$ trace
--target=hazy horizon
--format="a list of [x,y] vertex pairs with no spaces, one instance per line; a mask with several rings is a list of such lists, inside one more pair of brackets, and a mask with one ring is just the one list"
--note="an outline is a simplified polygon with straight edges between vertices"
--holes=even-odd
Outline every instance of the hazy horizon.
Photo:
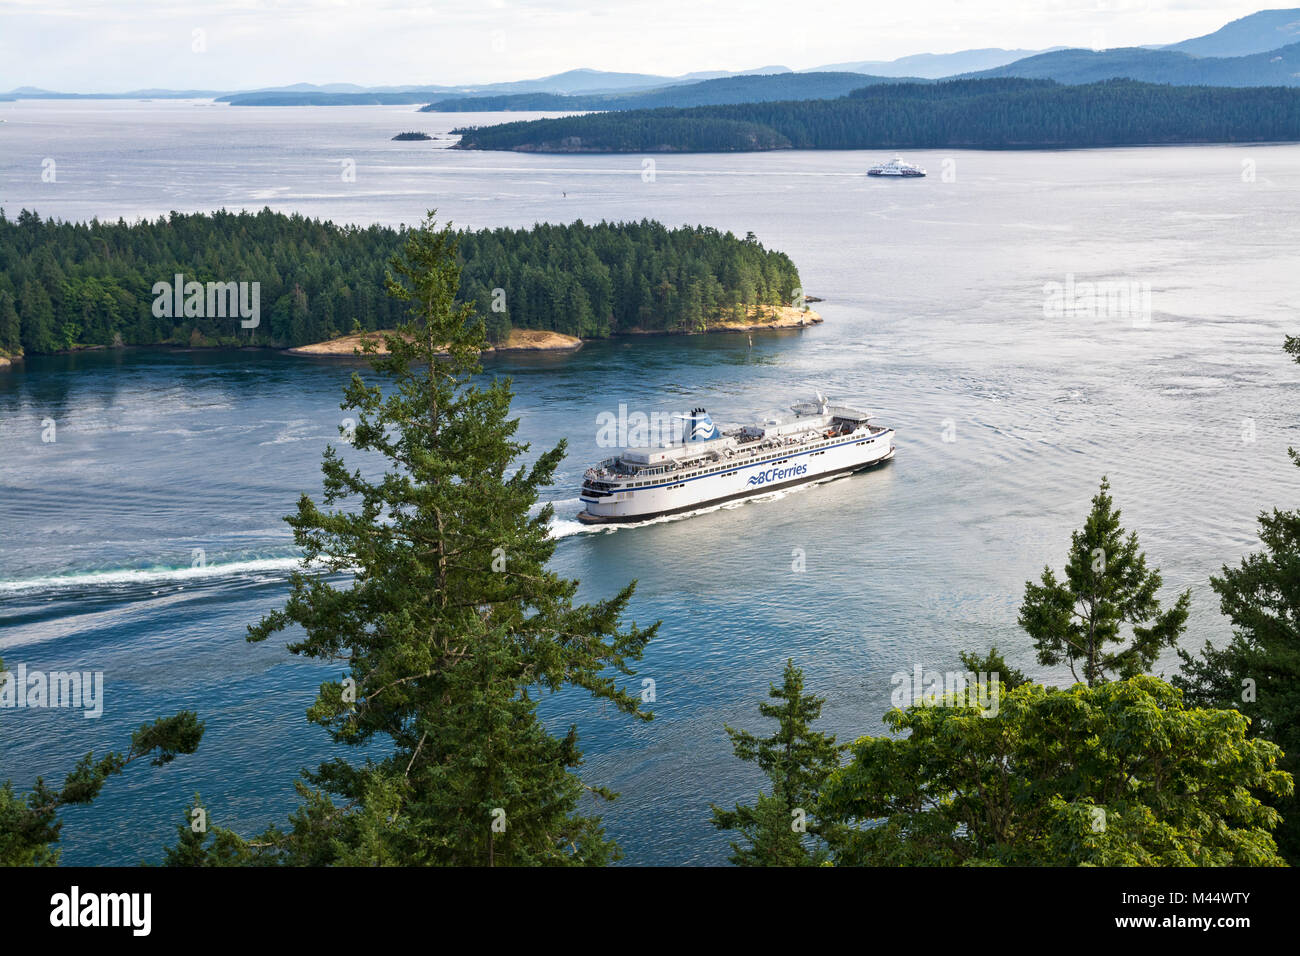
[[901,11],[874,11],[844,0],[810,0],[794,14],[779,0],[701,4],[679,0],[661,0],[653,6],[629,0],[606,0],[599,10],[586,10],[575,0],[484,0],[432,10],[410,0],[224,0],[163,3],[156,0],[0,0],[0,91],[34,86],[60,92],[111,93],[142,89],[238,90],[306,83],[352,83],[360,86],[469,85],[531,79],[580,68],[673,76],[700,71],[739,71],[775,64],[799,70],[837,63],[983,48],[1036,49],[1058,46],[1103,48],[1171,43],[1212,32],[1229,22],[1270,7],[1252,3],[1204,3],[1193,0],[1065,0],[1007,4],[981,0],[918,0]]

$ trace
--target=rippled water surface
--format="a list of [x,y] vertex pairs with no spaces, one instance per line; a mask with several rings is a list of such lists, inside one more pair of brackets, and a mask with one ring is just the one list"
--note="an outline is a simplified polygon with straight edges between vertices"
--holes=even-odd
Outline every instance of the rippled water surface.
[[[1292,331],[1300,262],[1300,148],[1291,146],[908,154],[932,173],[914,182],[875,182],[861,174],[880,155],[852,152],[656,157],[652,178],[635,156],[546,157],[448,151],[445,143],[389,143],[404,128],[438,133],[495,117],[412,115],[410,108],[232,109],[205,103],[27,102],[0,105],[0,204],[75,220],[268,205],[351,222],[414,222],[429,206],[467,227],[646,217],[746,231],[793,256],[826,324],[800,333],[593,342],[572,356],[491,360],[487,372],[514,376],[522,433],[537,449],[567,438],[571,450],[549,499],[558,503],[556,566],[594,599],[638,579],[632,617],[665,622],[640,671],[657,681],[656,720],[635,726],[567,694],[547,702],[549,720],[579,723],[588,757],[584,775],[623,793],[604,818],[631,863],[723,862],[727,843],[708,824],[708,804],[750,797],[761,781],[731,757],[723,723],[758,729],[757,705],[789,656],[827,699],[825,726],[846,737],[880,730],[895,671],[955,667],[957,651],[999,644],[1013,663],[1046,680],[1014,619],[1025,580],[1062,557],[1103,472],[1169,590],[1194,589],[1188,646],[1227,635],[1207,576],[1254,546],[1254,517],[1262,507],[1295,506],[1296,370],[1278,347]],[[337,404],[350,367],[266,353],[134,350],[32,359],[0,377],[0,654],[12,668],[103,670],[108,701],[98,721],[70,711],[0,711],[0,779],[59,778],[85,750],[122,747],[139,723],[186,706],[197,709],[210,727],[200,753],[162,769],[130,768],[93,807],[68,812],[66,863],[122,863],[157,859],[192,792],[201,791],[217,821],[248,832],[283,818],[293,804],[292,773],[330,752],[302,713],[332,669],[292,658],[279,640],[250,647],[243,628],[282,601],[295,552],[282,516],[319,487],[318,457],[344,417]],[[597,458],[596,415],[619,406],[670,413],[701,403],[720,421],[743,421],[816,387],[868,406],[898,430],[896,462],[877,472],[684,519],[594,533],[572,521],[581,469]],[[1044,285],[1068,280],[1148,286],[1151,315],[1044,317]],[[56,160],[57,182],[40,181],[44,158]],[[356,182],[341,181],[341,160],[355,162]],[[806,553],[806,571],[791,570],[796,548]]]

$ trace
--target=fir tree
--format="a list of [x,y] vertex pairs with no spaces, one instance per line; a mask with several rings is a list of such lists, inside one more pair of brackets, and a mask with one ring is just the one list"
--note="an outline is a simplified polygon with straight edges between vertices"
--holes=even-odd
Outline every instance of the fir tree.
[[60,346],[55,329],[55,314],[51,299],[44,286],[35,281],[28,280],[22,287],[19,302],[19,315],[21,322],[21,346],[26,353],[53,352]]
[[[1191,590],[1183,592],[1172,607],[1162,611],[1157,594],[1163,581],[1158,570],[1147,568],[1145,554],[1140,550],[1136,533],[1126,534],[1109,493],[1109,483],[1104,477],[1082,531],[1074,532],[1063,581],[1045,566],[1040,583],[1027,582],[1018,622],[1033,639],[1042,665],[1054,666],[1066,661],[1074,678],[1093,686],[1108,679],[1132,677],[1150,668],[1163,647],[1175,646],[1186,624]],[[1124,624],[1131,630],[1127,646],[1117,650],[1111,646],[1125,644]]]
[[[509,379],[474,384],[485,333],[470,304],[457,301],[460,268],[450,227],[436,228],[431,215],[392,262],[387,291],[409,307],[410,320],[385,337],[386,355],[372,338],[364,345],[384,386],[353,376],[342,405],[357,422],[352,445],[386,459],[386,473],[372,481],[347,466],[334,447],[324,453],[322,505],[305,495],[288,521],[305,556],[285,607],[250,629],[249,640],[260,641],[294,624],[303,630],[291,652],[343,664],[344,679],[324,684],[308,716],[336,741],[384,754],[356,764],[338,758],[305,775],[304,802],[287,832],[270,831],[263,842],[285,862],[489,865],[604,863],[618,856],[617,847],[604,836],[598,817],[578,812],[582,797],[615,797],[572,773],[582,763],[575,729],[554,737],[537,717],[538,698],[565,687],[579,688],[633,717],[648,719],[636,696],[618,685],[656,630],[621,624],[634,584],[603,602],[575,605],[576,581],[561,578],[546,567],[556,545],[549,533],[551,506],[532,511],[564,453],[564,442],[522,467],[515,463],[529,448],[515,440]],[[348,587],[330,584],[330,573],[352,572]]]
[[0,290],[0,352],[15,355],[22,353],[21,324],[15,305],[14,297],[7,290]]
[[[173,716],[142,725],[132,736],[131,746],[126,753],[111,752],[100,758],[89,752],[78,762],[58,789],[52,788],[40,777],[25,797],[18,794],[8,779],[0,785],[0,866],[54,866],[59,862],[60,851],[53,846],[59,842],[62,825],[59,814],[65,807],[91,804],[98,796],[109,778],[121,773],[132,763],[147,757],[155,767],[167,764],[182,754],[192,754],[198,749],[205,727],[193,711],[183,711]],[[0,687],[9,679],[0,660]]]
[[959,659],[967,671],[977,674],[996,675],[1000,686],[1004,689],[1010,690],[1028,683],[1029,679],[1021,670],[1010,667],[994,645],[985,655],[981,656],[974,652],[959,652]]
[[713,823],[719,829],[739,832],[746,844],[731,842],[733,864],[749,866],[788,866],[817,864],[826,859],[826,848],[814,838],[829,836],[812,813],[825,780],[839,765],[839,757],[846,747],[836,744],[834,736],[812,730],[811,726],[820,716],[824,698],[805,693],[803,673],[788,659],[780,688],[770,684],[769,696],[775,703],[760,704],[760,714],[779,723],[773,736],[761,739],[746,731],[725,727],[737,758],[758,764],[771,782],[771,794],[760,793],[753,807],[738,805],[731,811],[712,805]]
[[[1294,775],[1300,772],[1300,509],[1285,511],[1276,509],[1257,516],[1263,550],[1244,557],[1236,568],[1224,565],[1220,576],[1211,577],[1211,585],[1220,597],[1220,610],[1233,624],[1233,637],[1221,650],[1208,640],[1198,657],[1180,650],[1184,673],[1172,680],[1194,704],[1236,710],[1250,718],[1250,734],[1278,744],[1285,754],[1280,766]],[[1268,800],[1284,817],[1276,836],[1280,849],[1292,865],[1300,864],[1300,802],[1293,795]],[[1300,363],[1300,338],[1287,337],[1286,350]],[[1300,453],[1291,448],[1290,457],[1300,467]]]

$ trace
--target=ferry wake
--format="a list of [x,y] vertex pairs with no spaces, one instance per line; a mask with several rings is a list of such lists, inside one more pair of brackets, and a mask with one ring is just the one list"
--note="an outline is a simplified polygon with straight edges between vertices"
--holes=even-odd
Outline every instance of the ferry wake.
[[866,470],[893,459],[895,430],[873,424],[870,413],[836,404],[818,393],[815,400],[792,404],[791,415],[723,431],[716,426],[705,409],[699,407],[683,417],[683,441],[658,448],[626,449],[586,471],[579,496],[585,508],[576,516],[585,523],[634,522],[683,512]]

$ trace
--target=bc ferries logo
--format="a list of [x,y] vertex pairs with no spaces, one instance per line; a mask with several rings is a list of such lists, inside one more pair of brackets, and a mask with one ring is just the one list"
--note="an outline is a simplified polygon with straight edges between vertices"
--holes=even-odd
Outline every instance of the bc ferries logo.
[[690,437],[686,440],[693,442],[712,440],[721,437],[722,433],[713,422],[706,410],[702,406],[691,410],[689,415],[683,416],[687,424],[686,433]]
[[716,425],[706,416],[704,419],[696,421],[691,433],[691,440],[698,441],[711,440],[720,436],[720,432]]
[[747,484],[751,486],[757,486],[776,481],[800,476],[806,473],[809,468],[805,463],[785,468],[771,468],[750,477]]

